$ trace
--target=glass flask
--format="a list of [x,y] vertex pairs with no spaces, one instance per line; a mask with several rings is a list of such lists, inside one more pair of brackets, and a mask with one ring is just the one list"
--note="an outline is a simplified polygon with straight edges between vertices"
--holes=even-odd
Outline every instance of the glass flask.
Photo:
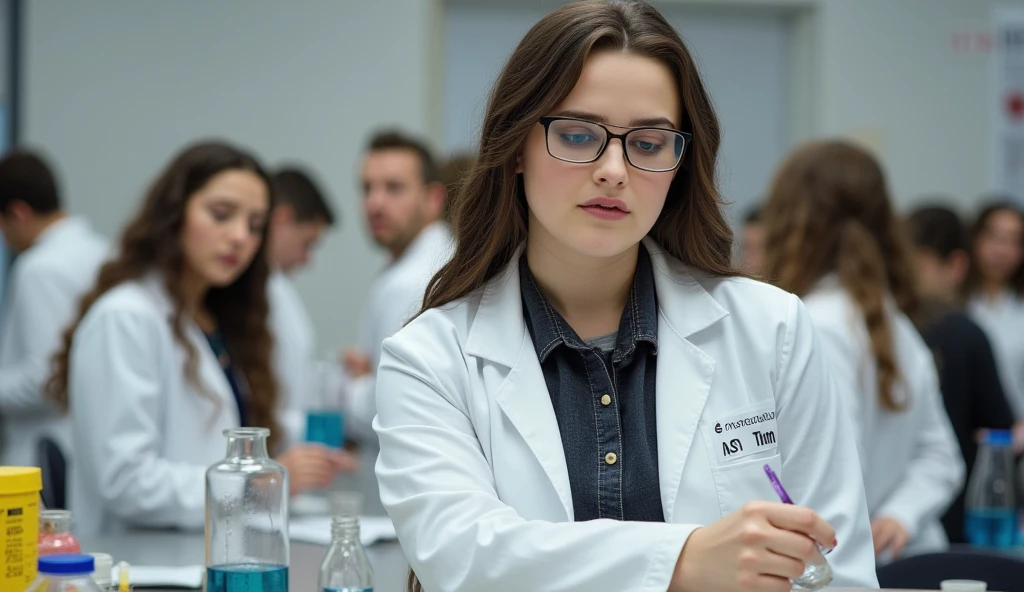
[[288,512],[289,479],[285,468],[270,458],[267,451],[267,440],[271,432],[264,428],[237,428],[223,431],[228,441],[226,457],[208,469],[206,475],[206,518],[205,522],[207,585],[207,592],[287,592],[289,559]]
[[38,556],[57,554],[81,554],[81,545],[72,534],[70,529],[72,515],[70,511],[62,510],[47,509],[40,511],[38,546]]

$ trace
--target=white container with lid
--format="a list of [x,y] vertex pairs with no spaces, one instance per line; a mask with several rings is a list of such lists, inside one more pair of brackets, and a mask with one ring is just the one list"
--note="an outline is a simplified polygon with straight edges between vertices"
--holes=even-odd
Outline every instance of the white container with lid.
[[95,566],[95,559],[89,555],[72,555],[52,555],[40,557],[38,563],[38,577],[28,591],[33,592],[64,592],[68,590],[76,590],[82,592],[104,592],[92,577]]
[[111,555],[104,553],[89,553],[94,559],[94,568],[93,579],[101,588],[105,590],[111,586],[112,580],[111,581],[113,563]]

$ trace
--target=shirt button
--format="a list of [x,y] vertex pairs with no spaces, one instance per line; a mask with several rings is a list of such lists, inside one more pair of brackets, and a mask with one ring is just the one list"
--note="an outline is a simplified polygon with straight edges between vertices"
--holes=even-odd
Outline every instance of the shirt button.
[[602,405],[606,406],[610,405],[611,401],[611,397],[607,394],[604,394],[601,398],[600,400],[602,404]]
[[611,465],[615,464],[617,461],[617,456],[614,452],[610,452],[605,455],[605,460],[606,464]]

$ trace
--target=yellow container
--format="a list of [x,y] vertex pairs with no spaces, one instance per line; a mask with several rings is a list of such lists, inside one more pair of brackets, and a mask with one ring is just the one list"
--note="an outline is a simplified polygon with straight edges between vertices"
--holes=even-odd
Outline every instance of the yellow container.
[[39,513],[39,493],[42,488],[41,470],[34,467],[0,467],[0,562],[0,592],[25,592],[37,576]]

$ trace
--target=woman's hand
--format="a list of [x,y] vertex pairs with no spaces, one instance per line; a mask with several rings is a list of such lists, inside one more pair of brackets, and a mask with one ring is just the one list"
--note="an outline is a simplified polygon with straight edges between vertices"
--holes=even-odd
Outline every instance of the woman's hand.
[[909,539],[909,534],[902,524],[895,519],[882,517],[871,521],[871,529],[874,546],[875,555],[877,556],[883,553],[886,549],[890,550],[891,558],[895,559],[900,556]]
[[742,508],[709,526],[697,529],[690,536],[679,558],[669,592],[704,592],[710,590],[721,592],[789,592],[792,586],[790,579],[798,577],[805,571],[805,563],[814,562],[820,555],[816,542],[826,549],[834,548],[836,542],[834,529],[813,511],[803,507],[771,502],[750,502]]
[[338,474],[345,472],[354,472],[358,467],[358,463],[354,456],[345,451],[330,448],[317,444],[300,444],[289,448],[275,460],[285,466],[288,471],[290,479],[290,494],[295,495],[310,489],[326,489],[333,483]]

